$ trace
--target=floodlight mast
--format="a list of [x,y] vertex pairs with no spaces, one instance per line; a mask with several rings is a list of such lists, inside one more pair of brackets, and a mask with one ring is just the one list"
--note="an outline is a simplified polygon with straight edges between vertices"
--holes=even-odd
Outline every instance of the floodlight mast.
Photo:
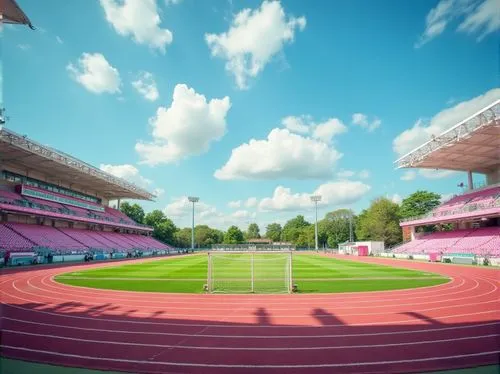
[[310,196],[311,201],[314,202],[315,206],[315,249],[318,250],[318,235],[317,216],[317,206],[319,201],[321,201],[321,196],[319,195],[314,195]]
[[192,224],[191,243],[191,248],[193,252],[194,250],[194,232],[195,228],[194,221],[194,211],[195,203],[199,201],[199,197],[197,197],[189,196],[188,199],[192,204]]

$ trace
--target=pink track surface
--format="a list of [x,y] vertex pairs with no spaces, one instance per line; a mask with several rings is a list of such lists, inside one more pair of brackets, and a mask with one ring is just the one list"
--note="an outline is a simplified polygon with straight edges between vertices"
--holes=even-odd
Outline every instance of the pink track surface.
[[[52,281],[56,274],[69,271],[66,266],[22,271],[5,271],[0,277],[2,296],[1,343],[2,355],[11,358],[61,365],[142,373],[312,373],[401,373],[469,367],[499,363],[500,313],[500,270],[375,258],[353,258],[349,259],[439,273],[451,277],[451,282],[442,285],[409,290],[338,294],[278,295],[203,295],[169,294],[100,290],[67,286]],[[73,265],[71,271],[92,267],[113,266],[117,264]]]

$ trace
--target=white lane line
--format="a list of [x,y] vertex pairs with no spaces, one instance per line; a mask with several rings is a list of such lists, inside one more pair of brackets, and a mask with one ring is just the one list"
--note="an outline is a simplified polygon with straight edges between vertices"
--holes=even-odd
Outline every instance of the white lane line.
[[[480,323],[472,325],[459,326],[425,329],[367,333],[340,334],[308,335],[242,335],[198,334],[161,332],[139,331],[94,328],[86,327],[81,327],[31,321],[7,317],[2,317],[3,319],[12,321],[41,326],[69,329],[84,331],[91,331],[112,333],[125,334],[140,334],[158,336],[175,336],[200,337],[238,339],[309,339],[316,338],[320,339],[329,338],[360,337],[401,335],[412,334],[422,334],[447,331],[464,330],[491,326],[500,325],[500,321],[498,322]],[[323,326],[318,326],[314,328],[320,329]],[[286,329],[289,326],[281,326]],[[213,326],[204,326],[208,328]]]
[[[417,310],[413,310],[413,312],[423,312],[451,308],[462,308],[468,306],[474,306],[482,304],[497,303],[497,299],[483,302],[477,302],[469,304],[462,304],[431,308]],[[336,317],[367,316],[388,315],[386,314],[395,312],[386,312],[364,313],[336,314]],[[206,318],[206,314],[189,314],[183,313],[177,314],[171,313],[173,314],[165,314],[166,317],[185,317]],[[490,291],[483,294],[475,295],[458,299],[450,299],[449,301],[472,299],[476,299],[494,293],[498,288],[495,284],[493,290]],[[283,315],[274,315],[274,317],[283,318],[300,318],[305,316],[304,314],[292,315]],[[14,283],[13,286],[19,293],[40,297],[41,296],[30,292],[21,291]],[[247,315],[239,315],[234,317],[241,318],[254,318],[255,316],[253,312]],[[67,302],[68,299],[46,296],[42,296],[45,298]],[[135,312],[134,315],[139,316],[144,316],[142,315],[150,316],[152,312]],[[212,315],[211,313],[210,317],[219,318],[223,318],[227,316],[227,314],[219,315]],[[323,314],[321,315],[315,315],[315,317],[327,317],[331,314]],[[137,307],[133,305],[117,304],[124,307]],[[86,309],[86,307],[77,307],[73,310],[79,310]],[[202,309],[203,311],[214,310],[220,311],[220,309]],[[479,284],[476,280],[476,285],[473,289],[477,288]],[[100,304],[91,304],[94,306],[98,306]],[[427,305],[426,303],[422,303],[423,305]],[[200,310],[199,306],[196,310]],[[486,282],[491,285],[491,282]],[[43,290],[35,287],[36,289]]]
[[[427,305],[433,303],[442,303],[450,301],[462,300],[467,298],[456,298],[454,299],[442,299],[434,301],[430,301],[419,303],[408,303],[402,304],[398,301],[402,299],[384,299],[384,303],[380,305],[352,306],[345,307],[345,301],[331,301],[326,303],[322,303],[323,308],[332,303],[338,309],[369,309],[396,306],[406,306]],[[166,301],[158,303],[150,300],[144,300],[145,304],[150,303],[156,306],[157,305],[165,304],[169,306],[169,310],[200,310],[199,306],[193,307],[173,307],[171,302],[166,302]],[[42,288],[32,285],[30,280],[28,280],[28,284],[35,289],[52,294],[67,295],[67,290],[65,293],[49,290],[53,287],[46,283],[46,278],[42,278],[41,283],[48,288]],[[452,293],[447,293],[447,296],[471,291],[479,287],[479,283],[476,281],[475,287],[458,292]],[[140,300],[133,299],[113,298],[115,302],[136,302]],[[290,310],[289,306],[290,300],[286,303],[279,303],[288,306],[282,308],[272,307],[273,311],[278,310]],[[93,300],[100,299],[109,300],[109,297],[100,297],[95,295],[87,297]],[[310,302],[304,303],[297,303],[294,299],[293,304],[296,305],[305,305],[310,306]],[[426,296],[424,297],[409,297],[412,299],[427,299],[430,297]],[[234,303],[218,303],[230,307],[234,306]],[[202,310],[222,310],[219,308],[205,308]],[[374,300],[366,300],[358,302],[373,303]],[[399,302],[396,304],[388,304],[389,301],[394,301]],[[42,296],[44,297],[57,299],[56,297],[46,296]],[[184,305],[187,302],[177,302]],[[121,304],[119,305],[130,306],[127,304]],[[470,298],[477,297],[475,296],[471,296]],[[378,303],[381,300],[377,300]]]
[[178,366],[195,367],[203,367],[224,368],[235,369],[239,368],[258,369],[280,369],[319,368],[342,367],[355,367],[409,363],[436,361],[467,358],[494,355],[498,355],[500,350],[459,355],[418,358],[404,360],[363,362],[353,363],[339,363],[317,364],[292,364],[286,365],[272,364],[268,365],[264,364],[260,365],[248,364],[223,364],[201,363],[158,361],[136,360],[89,356],[73,354],[58,353],[51,351],[33,349],[21,347],[16,347],[3,344],[0,347],[4,349],[9,349],[27,352],[47,354],[48,355],[96,361],[103,361],[125,363],[130,363],[144,365]]
[[[424,344],[444,343],[471,340],[476,340],[481,339],[498,337],[500,334],[494,334],[435,340],[416,341],[395,343],[379,344],[368,344],[337,346],[325,346],[285,347],[230,347],[208,346],[193,346],[178,344],[170,345],[160,344],[142,343],[124,342],[108,340],[100,340],[77,338],[50,334],[43,334],[26,332],[14,330],[4,329],[3,332],[6,333],[47,338],[89,343],[98,344],[103,344],[144,347],[167,348],[174,348],[200,350],[234,350],[238,351],[242,350],[257,351],[277,351],[300,350],[327,350],[361,348],[378,348],[400,346],[410,346]],[[202,337],[205,335],[196,335],[194,337]]]
[[[214,324],[178,323],[164,322],[120,320],[110,318],[90,317],[68,315],[40,310],[35,310],[13,305],[9,305],[9,307],[20,309],[31,312],[55,316],[65,318],[83,320],[89,320],[94,322],[98,321],[113,322],[123,324],[152,325],[167,326],[184,326],[197,327],[204,326],[222,328],[256,328],[263,327],[251,323],[243,325],[238,324],[234,326],[236,322],[231,325],[225,324]],[[416,319],[406,319],[404,320],[394,320],[386,322],[359,323],[355,323],[347,325],[342,323],[317,326],[317,328],[336,327],[369,326],[383,326],[407,323],[414,323]],[[484,314],[499,313],[500,310],[490,310],[478,312],[452,315],[440,316],[439,319],[449,319],[463,317],[467,317]],[[301,329],[314,327],[315,326],[283,325],[266,325],[265,329],[276,328],[296,328]]]

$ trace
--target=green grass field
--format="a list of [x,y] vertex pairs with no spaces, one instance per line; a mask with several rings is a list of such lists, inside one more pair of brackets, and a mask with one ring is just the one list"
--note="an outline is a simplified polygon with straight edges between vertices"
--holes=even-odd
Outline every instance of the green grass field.
[[[295,254],[293,258],[293,283],[298,285],[299,293],[323,293],[369,291],[402,289],[431,286],[446,283],[449,279],[439,275],[400,268],[337,259],[311,254]],[[203,293],[203,284],[207,283],[207,254],[197,254],[192,256],[174,257],[149,262],[121,265],[62,274],[56,277],[56,281],[70,285],[106,289],[157,292],[192,293]],[[239,260],[229,263],[227,259],[216,264],[218,271],[215,275],[227,283],[228,287],[240,282],[231,292],[249,292],[250,277],[249,262],[240,256],[250,256],[246,254],[242,255],[234,254]],[[267,256],[265,266],[255,265],[255,276],[261,279],[276,278],[278,282],[285,282],[281,279],[282,273],[283,261],[276,261],[276,266],[272,266],[274,254],[270,255],[259,254],[259,256]],[[263,286],[261,292],[271,292],[271,288]],[[228,279],[223,278],[230,273]]]

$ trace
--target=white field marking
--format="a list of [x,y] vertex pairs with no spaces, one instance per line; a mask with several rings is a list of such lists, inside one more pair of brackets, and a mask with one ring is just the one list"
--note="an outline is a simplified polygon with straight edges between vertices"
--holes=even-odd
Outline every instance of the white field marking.
[[[306,282],[313,281],[315,282],[320,281],[324,281],[331,282],[338,281],[383,280],[416,280],[439,279],[450,279],[437,275],[429,275],[431,276],[411,277],[361,277],[339,278],[292,278],[296,281],[302,281]],[[187,281],[185,282],[194,281],[206,281],[206,278],[151,278],[129,277],[84,277],[69,275],[60,275],[57,279],[67,279],[90,280],[97,280],[101,281],[112,280],[135,281]],[[223,281],[248,281],[248,278],[224,278]],[[259,278],[259,281],[277,281],[282,280],[282,278]]]
[[[465,297],[453,299],[444,299],[434,302],[399,304],[394,306],[406,306],[427,305],[433,303],[443,303],[457,300],[462,301],[468,299],[476,299],[493,293],[499,288],[495,284],[491,291],[481,294]],[[463,304],[444,306],[418,310],[415,312],[422,312],[450,308],[461,307],[497,302],[497,299],[492,301],[489,301],[470,304]],[[384,315],[388,312],[379,312],[377,313],[362,313],[340,314],[335,315],[339,317],[355,316]],[[200,310],[200,307],[191,307],[177,308],[173,307],[169,310]],[[38,295],[38,297],[42,297],[48,299],[63,301],[67,301],[67,298],[60,298],[49,296]],[[182,313],[182,316],[189,317],[204,317],[206,314],[188,314]],[[340,309],[357,309],[361,308],[364,309],[369,308],[371,309],[375,306],[367,306],[365,307],[345,307]],[[300,317],[304,315],[276,315],[276,317]],[[222,311],[218,308],[203,308],[203,311]],[[135,315],[150,315],[150,312],[136,312]],[[45,291],[44,289],[34,286],[28,281],[29,285],[33,288],[41,291]],[[245,318],[254,316],[253,313],[249,315],[240,315],[239,318]],[[21,291],[14,285],[15,288],[20,292],[30,295],[34,295],[33,293]],[[223,315],[210,315],[213,317],[217,317],[224,318],[227,314]],[[291,308],[285,308],[281,309],[273,308],[273,310],[282,310],[289,311]],[[122,304],[117,304],[124,307],[131,307],[134,305]],[[393,306],[385,304],[377,307],[388,307]],[[479,286],[479,282],[475,281],[476,285],[472,290]],[[171,317],[178,315],[176,314],[170,314]],[[491,285],[493,284],[489,281],[485,281]],[[100,304],[91,304],[95,306]]]
[[[192,337],[215,338],[240,339],[273,339],[277,340],[286,339],[311,339],[315,338],[319,339],[332,338],[359,337],[388,336],[414,334],[423,334],[446,331],[450,331],[470,329],[475,329],[481,327],[500,325],[500,321],[496,322],[480,323],[472,325],[447,327],[413,330],[396,331],[369,333],[341,334],[313,335],[245,335],[194,334],[167,332],[136,331],[111,329],[70,326],[51,323],[45,323],[6,317],[1,317],[2,319],[33,325],[85,331],[105,332],[106,333],[151,335],[156,336],[173,336]],[[325,326],[302,326],[300,327],[319,329]],[[199,327],[214,327],[210,325],[193,325]],[[287,329],[290,327],[299,327],[282,325],[281,327]],[[241,326],[230,326],[238,329]]]
[[408,363],[435,361],[493,355],[499,354],[500,350],[451,356],[431,357],[403,360],[350,363],[314,364],[268,365],[264,364],[260,365],[246,364],[222,364],[200,363],[157,361],[140,360],[87,356],[74,354],[58,353],[52,351],[40,350],[12,346],[1,344],[0,348],[45,354],[53,356],[57,356],[96,361],[103,361],[138,364],[143,365],[183,366],[192,367],[236,368],[261,369],[283,369],[306,368],[351,367],[382,365]]
[[[96,321],[96,320],[109,322],[133,324],[170,326],[181,326],[198,327],[205,326],[219,328],[260,328],[254,324],[250,324],[234,326],[234,325],[229,326],[226,324],[221,325],[213,324],[190,324],[182,323],[160,322],[141,321],[119,320],[108,318],[65,315],[58,313],[35,310],[17,306],[9,305],[10,307],[24,310],[30,312],[56,316],[66,318]],[[382,326],[407,323],[414,323],[415,319],[407,319],[403,320],[396,320],[387,322],[357,323],[350,324],[347,326]],[[485,314],[496,313],[500,312],[500,310],[490,310],[480,312],[460,314],[454,315],[440,316],[439,319],[449,319],[461,317],[466,317]],[[312,326],[290,325],[266,325],[265,329],[274,328],[309,328]],[[317,326],[322,328],[331,327],[345,327],[345,324],[340,323],[338,324],[333,324]]]
[[[455,283],[456,278],[450,276],[442,275],[449,278],[451,282],[432,286],[409,289],[390,290],[380,291],[350,292],[341,293],[345,302],[347,296],[351,296],[346,300],[366,299],[371,297],[376,298],[387,293],[394,293],[398,296],[404,296],[417,294],[420,295],[436,293],[441,291],[458,288],[465,283],[463,276],[460,285],[449,287]],[[43,279],[49,278],[54,288],[67,290],[72,288],[72,292],[79,290],[90,290],[90,294],[94,295],[96,290],[95,288],[79,286],[75,287],[64,285],[53,280],[59,274],[48,274]],[[147,292],[149,299],[157,295],[160,299],[165,299],[165,296],[174,297],[178,300],[184,298],[188,299],[202,295],[200,294],[192,295],[186,294],[159,292]],[[311,294],[305,294],[293,295],[297,298],[306,298],[308,302],[315,300],[323,300],[327,297],[332,297],[333,293],[322,293],[315,297]],[[131,291],[99,289],[103,293],[112,293],[114,298],[118,294],[124,294],[130,296],[138,295],[143,296],[144,292],[138,291]],[[225,294],[224,297],[234,297],[241,299],[241,295]],[[203,296],[215,298],[220,295],[209,294]],[[254,297],[264,297],[265,295],[251,295]],[[275,298],[277,295],[267,295],[270,298]],[[436,290],[432,290],[439,287],[442,289]],[[417,291],[425,291],[423,292],[415,292]],[[360,296],[361,293],[365,296]]]
[[[121,302],[140,301],[146,303],[154,303],[155,306],[164,304],[169,306],[170,309],[187,309],[185,308],[179,308],[171,307],[171,304],[176,303],[185,304],[187,301],[166,301],[157,303],[153,300],[140,300],[113,297],[113,300]],[[47,278],[43,277],[40,282],[47,288],[43,289],[32,285],[31,280],[28,280],[29,285],[41,291],[45,291],[54,294],[67,295],[67,288],[65,292],[52,291],[51,289],[59,290],[62,288],[52,286],[51,284],[47,284]],[[480,284],[475,280],[471,280],[476,283],[475,287],[451,293],[446,293],[447,296],[458,294],[460,294],[471,291],[477,288]],[[392,299],[383,299],[384,303],[391,301],[396,301],[398,306],[421,305],[419,304],[401,304],[400,302],[401,298],[394,298]],[[82,288],[95,290],[92,294],[88,292],[90,299],[91,297],[94,301],[100,297],[96,295],[96,289],[85,287],[75,287],[75,289]],[[325,303],[328,305],[332,303],[345,305],[346,301],[345,299],[341,300],[331,300],[331,298]],[[206,302],[206,304],[213,304],[234,306],[234,302]],[[309,300],[308,298],[307,302],[301,303],[294,299],[294,305],[299,305],[304,304],[309,306],[314,299]],[[277,303],[266,303],[266,305],[278,305],[282,304],[287,305],[291,304],[288,298],[287,302]],[[411,299],[428,299],[429,296],[411,296]],[[331,293],[328,295],[335,295],[334,297],[338,298],[347,293]],[[448,300],[441,299],[433,302],[426,302],[422,304],[437,303],[441,303]],[[359,303],[371,303],[374,301],[369,299],[367,300],[360,300]],[[75,292],[82,297],[86,297],[87,292]],[[373,306],[371,305],[365,307],[361,306],[351,307],[348,308],[370,308]],[[453,288],[458,288],[466,282],[463,278],[461,283]],[[106,296],[106,293],[103,293],[102,299],[109,300],[109,295]],[[246,301],[251,301],[252,305],[256,300],[248,298]],[[99,291],[109,291],[111,290],[97,289]],[[433,297],[441,297],[442,295],[438,294]],[[447,299],[450,300],[462,300],[463,298],[457,299]],[[237,305],[240,305],[241,301],[239,299]],[[435,286],[428,287],[420,287],[425,288],[437,287]],[[200,294],[197,296],[209,296]],[[199,307],[194,308],[198,311]],[[372,291],[376,293],[381,291]],[[375,300],[379,302],[380,298]],[[402,299],[406,299],[409,297],[405,297]],[[285,310],[289,310],[288,306]],[[391,306],[386,304],[385,304],[385,306]],[[418,290],[418,288],[412,290]],[[364,294],[366,292],[360,292]],[[422,295],[422,293],[418,294]]]
[[[300,350],[328,350],[362,348],[381,348],[399,346],[410,346],[424,344],[444,343],[498,337],[500,334],[493,334],[478,336],[472,336],[457,338],[434,340],[430,340],[406,342],[397,343],[362,345],[331,346],[299,347],[229,347],[207,346],[183,346],[182,342],[173,345],[157,344],[142,343],[124,342],[108,340],[100,340],[76,338],[64,336],[34,333],[4,329],[3,332],[21,335],[41,337],[45,338],[65,340],[97,344],[103,344],[145,347],[164,348],[168,349],[173,348],[200,350],[220,350],[239,351],[243,350],[256,351],[277,351]],[[195,335],[198,337],[204,335]]]

